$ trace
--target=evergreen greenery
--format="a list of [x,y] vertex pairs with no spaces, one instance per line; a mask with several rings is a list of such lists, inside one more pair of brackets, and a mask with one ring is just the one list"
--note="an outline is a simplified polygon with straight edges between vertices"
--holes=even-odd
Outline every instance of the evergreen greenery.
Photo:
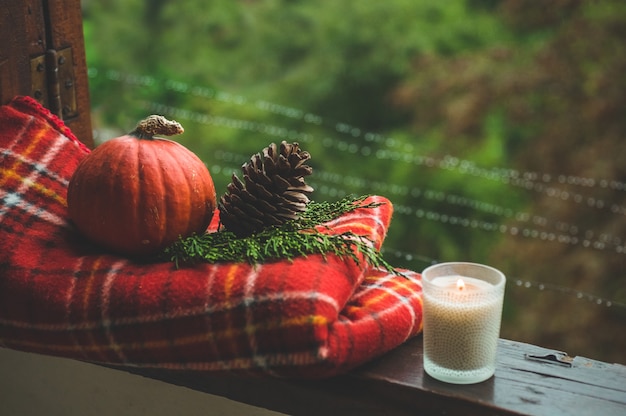
[[366,196],[356,197],[350,196],[335,202],[309,202],[307,209],[299,219],[291,221],[277,227],[268,227],[260,232],[247,237],[238,237],[233,233],[226,230],[183,238],[166,249],[164,254],[179,267],[184,264],[203,262],[213,263],[224,262],[244,262],[256,264],[285,259],[291,261],[296,257],[319,253],[326,259],[327,253],[351,259],[360,265],[359,252],[371,266],[383,268],[391,272],[398,273],[390,264],[385,261],[370,239],[351,232],[346,232],[336,235],[320,232],[317,228],[327,222],[360,208],[373,208],[380,205],[379,203],[365,203]]

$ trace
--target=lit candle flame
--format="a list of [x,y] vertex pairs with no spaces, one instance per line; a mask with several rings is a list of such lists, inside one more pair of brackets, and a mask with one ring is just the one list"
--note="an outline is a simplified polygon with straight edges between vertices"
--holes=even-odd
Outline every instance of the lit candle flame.
[[457,288],[459,291],[463,291],[465,288],[465,284],[463,280],[464,279],[459,278],[457,281]]

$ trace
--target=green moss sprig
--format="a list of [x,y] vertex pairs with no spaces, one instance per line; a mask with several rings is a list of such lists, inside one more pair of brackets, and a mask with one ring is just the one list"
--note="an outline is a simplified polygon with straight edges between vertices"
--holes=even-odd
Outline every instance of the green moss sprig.
[[179,268],[183,265],[201,262],[215,263],[222,262],[245,262],[251,264],[256,264],[285,259],[292,262],[296,257],[319,254],[325,258],[329,253],[342,257],[350,258],[359,265],[360,261],[358,253],[362,254],[365,260],[371,265],[391,272],[398,273],[382,256],[369,238],[350,232],[334,235],[329,235],[319,232],[316,227],[359,208],[375,208],[381,204],[375,202],[365,203],[366,196],[355,197],[351,196],[335,202],[310,202],[306,210],[298,220],[290,221],[278,227],[269,227],[248,237],[237,237],[234,233],[224,230],[180,239],[165,250],[164,255]]

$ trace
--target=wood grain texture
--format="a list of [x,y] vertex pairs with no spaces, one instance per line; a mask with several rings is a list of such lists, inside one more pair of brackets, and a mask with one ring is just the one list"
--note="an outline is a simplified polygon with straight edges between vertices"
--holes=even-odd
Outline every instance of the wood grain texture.
[[326,380],[311,381],[278,379],[262,376],[246,376],[228,373],[201,373],[138,369],[128,370],[134,373],[228,398],[241,402],[293,415],[343,414],[347,415],[553,415],[626,415],[626,367],[618,364],[610,364],[576,356],[571,368],[527,360],[525,354],[546,354],[554,351],[537,346],[506,340],[500,340],[498,350],[498,362],[495,376],[485,382],[472,385],[453,385],[440,382],[423,373],[422,337],[416,337],[382,357],[346,375]]
[[74,71],[74,86],[76,93],[77,115],[64,120],[78,138],[90,148],[94,147],[91,119],[88,80],[83,31],[82,30],[82,16],[80,0],[44,0],[47,4],[47,9],[50,24],[48,36],[54,48],[58,50],[68,47],[72,48]]
[[5,104],[18,95],[32,95],[31,59],[46,53],[50,49],[59,50],[68,47],[72,47],[73,63],[73,77],[78,113],[64,120],[78,138],[89,147],[94,147],[93,138],[87,72],[81,14],[80,0],[10,0],[0,3],[0,67],[0,104]]
[[41,0],[34,1],[30,0],[20,1],[16,0],[4,1],[0,5],[0,55],[0,92],[1,104],[6,104],[16,95],[28,95],[31,89],[30,58],[45,53],[46,49],[44,14]]

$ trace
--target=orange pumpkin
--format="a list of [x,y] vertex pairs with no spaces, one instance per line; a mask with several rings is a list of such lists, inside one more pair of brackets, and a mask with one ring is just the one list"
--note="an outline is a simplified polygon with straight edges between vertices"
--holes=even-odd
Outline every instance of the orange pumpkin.
[[81,233],[94,242],[112,251],[129,256],[145,256],[158,253],[181,236],[186,237],[194,233],[202,233],[207,229],[216,208],[216,193],[212,177],[203,162],[192,152],[180,144],[170,140],[153,136],[183,133],[182,125],[159,116],[150,116],[139,123],[134,131],[126,135],[104,142],[81,161],[69,183],[67,199],[69,217]]

